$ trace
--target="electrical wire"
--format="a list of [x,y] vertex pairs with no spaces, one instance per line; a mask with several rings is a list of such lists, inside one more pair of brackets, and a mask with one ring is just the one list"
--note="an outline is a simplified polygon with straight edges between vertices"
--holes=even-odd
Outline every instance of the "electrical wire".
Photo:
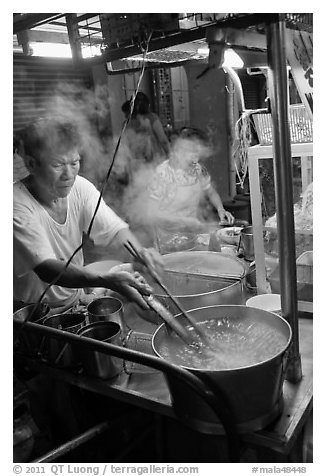
[[[132,116],[134,108],[135,99],[139,90],[140,86],[145,70],[145,61],[148,51],[152,33],[151,31],[145,41],[145,45],[140,44],[143,56],[141,72],[137,84],[136,88],[130,100],[130,110],[128,115],[123,124],[115,149],[113,155],[112,160],[103,183],[100,190],[100,194],[92,217],[87,232],[86,237],[89,238],[94,222],[97,213],[103,196],[104,191],[109,179],[121,142],[123,136]],[[58,274],[46,287],[37,301],[31,313],[24,319],[23,324],[29,320],[33,315],[35,311],[42,301],[49,289],[61,278],[76,255],[83,247],[85,243],[85,238],[82,242],[75,250],[66,262],[64,267]]]

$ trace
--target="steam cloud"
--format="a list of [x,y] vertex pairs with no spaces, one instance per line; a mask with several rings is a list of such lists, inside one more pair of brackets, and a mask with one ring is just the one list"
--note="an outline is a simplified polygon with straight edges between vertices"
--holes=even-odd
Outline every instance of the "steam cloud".
[[[48,116],[57,115],[76,122],[81,140],[81,164],[80,175],[86,176],[98,189],[103,184],[112,160],[118,139],[118,137],[113,137],[110,130],[110,107],[114,99],[106,85],[97,86],[93,89],[62,83],[57,88],[47,104],[46,110]],[[103,195],[105,202],[112,208],[135,229],[141,230],[143,226],[148,225],[151,219],[147,209],[147,188],[154,170],[164,159],[160,153],[155,154],[150,163],[143,156],[149,146],[146,135],[129,133],[128,140],[125,134],[122,138],[112,171]],[[199,155],[208,156],[207,147],[203,146],[202,151],[198,143],[197,149]],[[179,151],[180,156],[184,155],[184,151]],[[147,232],[142,233],[145,238]]]

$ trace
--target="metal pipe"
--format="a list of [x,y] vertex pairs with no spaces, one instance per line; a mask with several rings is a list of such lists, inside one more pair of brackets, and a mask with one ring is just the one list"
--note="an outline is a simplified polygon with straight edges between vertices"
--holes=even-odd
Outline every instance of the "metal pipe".
[[83,444],[94,438],[99,435],[105,431],[109,429],[110,422],[106,421],[99,424],[93,427],[85,432],[62,445],[55,449],[50,451],[36,460],[32,461],[32,463],[42,463],[56,461],[60,457],[68,453]]
[[290,349],[286,379],[293,382],[299,382],[302,378],[301,360],[299,350],[298,319],[296,277],[295,244],[295,236],[293,206],[293,195],[292,162],[288,116],[287,68],[285,46],[285,23],[277,13],[278,19],[267,26],[267,39],[270,89],[271,95],[271,108],[273,128],[273,146],[276,202],[277,216],[279,263],[280,269],[280,281],[282,309],[284,318],[288,321],[292,329],[293,339]]
[[234,161],[233,152],[234,130],[234,122],[235,124],[234,115],[234,94],[235,94],[232,90],[233,83],[229,75],[227,73],[226,77],[226,81],[227,93],[226,97],[227,103],[227,126],[228,144],[229,166],[229,193],[231,197],[234,197],[236,193],[236,169]]
[[235,70],[231,67],[225,66],[223,66],[223,69],[227,72],[231,79],[233,83],[235,89],[236,97],[238,105],[238,109],[240,114],[244,112],[245,110],[245,104],[243,90],[240,78],[239,77]]
[[[229,139],[234,137],[234,94],[237,102],[238,116],[240,117],[245,110],[245,104],[243,90],[240,78],[236,72],[232,67],[223,66],[223,68],[227,74],[228,82],[228,87],[231,91],[231,83],[234,88],[234,93],[228,95],[228,115],[230,128],[230,132]],[[233,154],[233,140],[229,146],[229,180],[230,196],[234,197],[236,193],[236,173],[235,160]]]

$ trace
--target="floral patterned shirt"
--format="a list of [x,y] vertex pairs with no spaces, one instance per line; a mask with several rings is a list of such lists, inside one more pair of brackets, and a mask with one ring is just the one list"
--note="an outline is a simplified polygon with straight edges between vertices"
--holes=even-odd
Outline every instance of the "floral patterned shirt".
[[168,159],[157,167],[154,175],[148,189],[151,198],[159,202],[159,210],[172,213],[171,215],[196,216],[199,203],[202,193],[209,189],[211,182],[210,176],[207,171],[202,165],[198,163],[191,168],[186,170],[182,169],[176,169],[171,166]]

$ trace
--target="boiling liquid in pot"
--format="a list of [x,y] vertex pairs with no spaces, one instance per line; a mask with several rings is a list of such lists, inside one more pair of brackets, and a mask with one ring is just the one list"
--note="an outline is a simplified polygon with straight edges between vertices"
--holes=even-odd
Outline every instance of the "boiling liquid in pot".
[[257,322],[249,320],[237,320],[226,317],[221,319],[213,319],[197,323],[202,328],[210,343],[210,348],[201,344],[199,346],[188,346],[181,341],[177,336],[173,335],[166,336],[158,349],[161,356],[172,363],[185,367],[190,368],[210,370],[228,370],[255,365],[256,364],[270,359],[283,350],[287,344],[287,339],[281,332],[265,322]]

